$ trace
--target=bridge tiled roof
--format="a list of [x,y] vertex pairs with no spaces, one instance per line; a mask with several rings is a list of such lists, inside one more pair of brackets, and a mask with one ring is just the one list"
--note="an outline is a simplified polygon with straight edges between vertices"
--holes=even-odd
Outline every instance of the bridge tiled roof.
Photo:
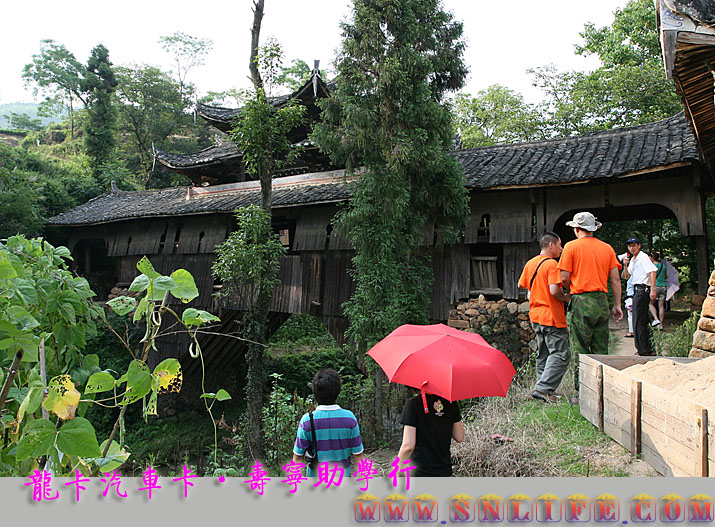
[[[552,140],[460,150],[453,153],[463,168],[466,188],[485,190],[505,188],[533,187],[612,179],[690,163],[699,160],[695,140],[682,113],[667,119],[644,125]],[[125,220],[134,218],[215,213],[230,213],[237,207],[260,203],[260,188],[257,181],[211,187],[184,187],[132,192],[115,191],[101,196],[48,220],[51,225],[83,225]],[[350,184],[341,169],[336,171],[279,179],[274,180],[273,207],[296,206],[344,201],[350,197]]]

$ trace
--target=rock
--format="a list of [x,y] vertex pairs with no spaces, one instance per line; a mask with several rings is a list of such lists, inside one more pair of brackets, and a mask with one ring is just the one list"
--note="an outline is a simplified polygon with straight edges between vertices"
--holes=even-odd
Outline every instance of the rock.
[[708,351],[700,349],[693,347],[689,353],[689,357],[696,358],[707,358],[713,356],[715,356],[715,353]]
[[701,316],[708,318],[715,318],[715,297],[706,297],[703,303],[701,303],[702,307]]
[[518,309],[518,304],[515,302],[511,302],[506,304],[507,310],[512,314],[516,314]]
[[482,314],[477,317],[477,322],[478,320],[479,324],[483,324],[487,323],[487,318],[486,316]]
[[[482,303],[486,301],[485,295],[481,294],[478,296],[478,303]],[[715,277],[715,272],[714,275]]]
[[462,303],[457,305],[457,309],[459,312],[463,312],[466,311],[467,307],[466,303]]
[[707,332],[700,330],[696,330],[693,336],[693,347],[703,350],[711,352],[715,352],[715,334]]
[[497,304],[502,305],[507,304],[508,302],[507,300],[502,298],[497,301]]
[[465,320],[449,320],[447,324],[448,326],[460,329],[465,329],[469,327],[469,322]]
[[714,270],[710,277],[709,281],[709,285],[714,286],[715,286],[715,272]]
[[479,309],[478,307],[478,312],[482,314],[482,315],[486,315],[488,312],[488,310],[484,307],[480,307]]
[[[695,305],[696,306],[702,306],[707,297],[701,295],[693,294],[691,300],[691,304]],[[710,317],[713,318],[715,317]]]
[[518,306],[518,313],[528,313],[529,311],[529,302],[527,301],[528,302],[524,302]]
[[519,324],[522,329],[527,330],[530,328],[529,322],[525,321],[520,321]]
[[456,309],[451,309],[449,312],[448,318],[454,318],[456,317],[458,312],[457,311]]
[[701,317],[698,323],[698,329],[707,332],[711,333],[715,333],[715,319]]
[[535,352],[537,350],[538,346],[535,340],[530,340],[528,345],[530,350],[534,351]]
[[529,319],[528,315],[523,313],[522,313],[517,316],[517,318],[518,320],[523,321],[528,321]]
[[707,292],[707,296],[711,296],[711,297],[715,296],[715,286],[712,285],[708,288]]
[[524,355],[529,355],[530,351],[531,350],[527,347],[523,347],[522,349],[521,347],[521,353]]
[[464,314],[466,316],[472,317],[478,315],[479,313],[480,312],[476,309],[470,308],[465,311]]

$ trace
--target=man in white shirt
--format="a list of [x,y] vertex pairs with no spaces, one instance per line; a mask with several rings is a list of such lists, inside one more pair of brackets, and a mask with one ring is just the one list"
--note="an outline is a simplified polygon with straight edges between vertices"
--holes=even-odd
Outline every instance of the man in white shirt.
[[641,244],[638,238],[632,237],[627,240],[627,245],[629,253],[624,259],[624,265],[622,277],[627,280],[632,277],[634,290],[633,303],[633,323],[637,355],[646,356],[655,354],[651,339],[651,327],[649,323],[649,303],[656,298],[655,282],[657,269],[650,259],[641,249]]

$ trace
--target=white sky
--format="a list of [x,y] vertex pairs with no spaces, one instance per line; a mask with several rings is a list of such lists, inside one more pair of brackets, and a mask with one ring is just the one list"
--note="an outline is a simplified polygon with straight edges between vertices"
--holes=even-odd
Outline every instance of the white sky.
[[[85,63],[92,48],[100,42],[107,47],[113,64],[148,63],[169,71],[173,66],[172,59],[157,42],[159,37],[181,31],[196,37],[213,39],[214,46],[204,65],[191,71],[188,79],[196,84],[200,93],[249,86],[248,62],[253,4],[251,0],[213,0],[207,3],[182,0],[123,0],[119,2],[36,0],[3,2],[0,41],[0,103],[33,101],[32,92],[24,88],[21,76],[22,68],[39,49],[40,39],[51,39],[66,46],[81,61]],[[573,49],[586,22],[593,22],[599,27],[611,24],[615,10],[624,6],[628,0],[515,0],[500,2],[481,0],[443,0],[445,8],[463,22],[468,46],[465,60],[471,72],[465,92],[474,93],[493,84],[500,84],[522,93],[529,102],[538,102],[541,92],[532,86],[526,68],[554,63],[560,70],[573,69],[588,70],[597,66],[597,61],[573,54]],[[330,66],[341,41],[339,22],[350,14],[351,0],[266,0],[261,39],[274,36],[284,48],[284,66],[297,57],[312,66],[314,59],[321,59],[321,67]]]

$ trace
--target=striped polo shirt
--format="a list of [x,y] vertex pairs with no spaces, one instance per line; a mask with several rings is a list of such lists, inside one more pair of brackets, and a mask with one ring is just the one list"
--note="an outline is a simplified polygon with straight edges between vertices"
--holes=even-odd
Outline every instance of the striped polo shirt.
[[[345,469],[345,475],[350,476],[350,455],[362,453],[364,449],[357,420],[352,412],[335,405],[318,405],[313,413],[313,419],[315,424],[318,447],[318,459],[320,463],[327,461],[336,463]],[[294,449],[296,455],[303,456],[312,439],[310,416],[307,412],[301,419],[298,429]],[[315,476],[308,467],[306,476]]]

